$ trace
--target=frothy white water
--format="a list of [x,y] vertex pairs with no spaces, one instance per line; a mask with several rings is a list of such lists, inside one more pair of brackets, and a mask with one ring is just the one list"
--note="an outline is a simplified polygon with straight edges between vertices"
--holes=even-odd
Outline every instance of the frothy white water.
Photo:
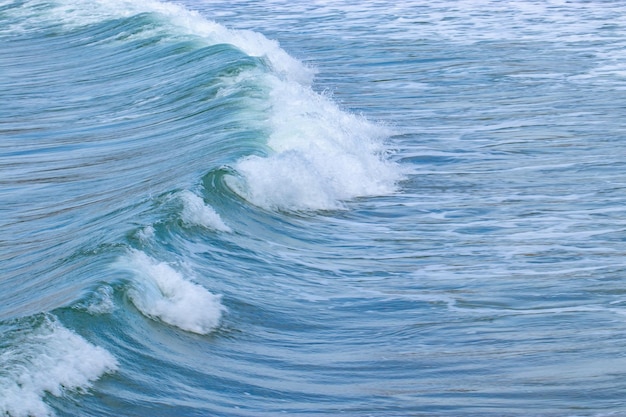
[[100,378],[103,374],[114,371],[118,366],[117,360],[107,351],[90,343],[78,335],[62,326],[54,316],[48,315],[37,328],[16,331],[9,334],[10,343],[5,349],[0,344],[0,415],[8,415],[13,417],[46,416],[54,415],[53,411],[44,401],[44,397],[47,393],[59,397],[69,390],[86,390],[91,386],[92,382]]
[[156,231],[155,230],[154,226],[150,225],[149,225],[139,229],[136,233],[136,237],[144,244],[154,239]]
[[74,306],[75,309],[83,310],[93,315],[106,314],[113,312],[115,310],[114,295],[114,289],[108,285],[103,285],[96,290],[91,296],[90,298],[85,301]]
[[203,287],[185,279],[183,275],[167,263],[157,261],[140,251],[134,250],[125,257],[119,260],[116,266],[133,274],[134,280],[128,294],[134,305],[146,316],[163,322],[187,331],[200,334],[208,334],[218,326],[222,313],[225,309],[221,303],[221,297],[211,293]]
[[235,168],[243,178],[229,181],[230,186],[251,202],[264,208],[289,210],[341,209],[343,201],[359,197],[389,194],[395,190],[397,181],[402,177],[401,169],[395,164],[387,160],[386,149],[382,141],[390,134],[388,129],[370,122],[363,118],[343,111],[328,97],[316,93],[308,86],[267,75],[266,80],[270,87],[270,134],[268,145],[272,152],[266,157],[250,156],[238,161]]
[[215,212],[213,208],[206,204],[202,198],[189,191],[184,191],[179,194],[179,197],[183,203],[183,209],[181,215],[181,219],[186,225],[199,226],[220,231],[230,232],[231,230],[223,221],[219,215]]

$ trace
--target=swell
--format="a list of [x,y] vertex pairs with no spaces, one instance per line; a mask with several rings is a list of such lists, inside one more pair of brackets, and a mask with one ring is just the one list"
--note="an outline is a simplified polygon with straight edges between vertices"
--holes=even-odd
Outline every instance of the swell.
[[[145,376],[136,361],[145,356],[167,368],[190,369],[192,364],[180,363],[182,352],[166,353],[161,347],[162,327],[184,332],[188,341],[230,332],[223,322],[228,305],[250,308],[237,287],[245,277],[232,273],[232,268],[265,271],[273,255],[254,249],[258,243],[279,236],[291,216],[309,216],[319,211],[343,209],[347,201],[359,197],[392,193],[402,173],[389,159],[383,142],[389,130],[340,109],[330,98],[311,90],[312,71],[288,55],[275,43],[254,32],[229,30],[179,6],[155,2],[26,2],[7,3],[0,14],[5,30],[0,30],[0,86],[8,100],[0,103],[0,194],[2,198],[0,250],[3,274],[0,283],[0,331],[9,332],[16,326],[27,335],[25,344],[36,344],[42,333],[68,341],[62,351],[56,341],[33,357],[95,356],[97,360],[89,370],[69,364],[77,376],[67,381],[57,373],[47,375],[49,386],[22,382],[43,375],[36,359],[13,367],[15,355],[31,355],[9,343],[0,347],[0,391],[8,400],[0,404],[0,412],[14,416],[77,412],[62,398],[86,391],[96,379],[116,371],[117,384],[103,382],[106,394],[127,407],[146,405],[156,400],[124,385],[157,386],[158,373]],[[86,400],[96,415],[108,413],[97,400]],[[176,386],[166,395],[180,411]],[[27,392],[28,401],[18,407],[19,391]],[[167,335],[167,345],[176,346],[177,336]],[[231,373],[227,384],[241,384]],[[206,369],[197,372],[195,381],[201,381]]]
[[[18,44],[10,43],[1,54],[4,67],[2,84],[9,99],[2,108],[1,181],[3,204],[3,283],[14,287],[0,292],[4,295],[2,317],[30,315],[38,312],[24,304],[22,293],[35,298],[44,296],[51,301],[29,300],[47,310],[71,301],[72,294],[50,294],[31,290],[43,284],[52,291],[62,286],[66,275],[79,266],[74,263],[67,269],[53,264],[60,258],[65,259],[81,251],[95,250],[99,245],[123,242],[124,236],[151,206],[152,195],[190,184],[208,167],[219,165],[251,151],[255,134],[242,119],[246,93],[241,91],[216,97],[225,79],[259,64],[229,45],[205,45],[192,40],[172,40],[150,33],[156,24],[153,17],[141,15],[121,20],[105,21],[40,38],[29,34],[18,35]],[[149,33],[141,40],[118,42],[119,32]],[[81,282],[75,290],[84,289],[89,283]]]
[[[12,238],[4,240],[5,282],[19,285],[14,291],[3,291],[6,306],[0,318],[37,314],[14,295],[45,282],[52,291],[70,270],[49,267],[52,259],[96,249],[100,245],[123,243],[125,234],[137,224],[149,223],[153,196],[194,186],[206,172],[232,167],[224,185],[259,208],[293,211],[342,208],[342,202],[356,197],[392,193],[400,172],[387,161],[382,141],[388,131],[341,110],[328,98],[314,93],[306,80],[308,71],[270,41],[255,33],[230,31],[180,7],[161,3],[97,3],[92,7],[79,1],[71,8],[65,3],[25,2],[5,11],[6,20],[31,13],[34,17],[17,24],[0,54],[4,69],[0,84],[9,99],[2,108],[1,189],[4,204],[3,229]],[[82,282],[55,295],[47,294],[58,306],[66,303],[88,283]],[[257,58],[243,53],[242,49],[262,55]],[[48,311],[55,304],[38,301]]]

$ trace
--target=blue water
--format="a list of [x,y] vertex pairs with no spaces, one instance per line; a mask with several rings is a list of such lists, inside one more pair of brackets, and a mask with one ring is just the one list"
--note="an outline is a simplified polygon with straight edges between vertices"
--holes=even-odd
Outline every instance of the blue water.
[[626,104],[626,4],[615,1],[377,1],[289,2],[280,0],[190,1],[175,4],[150,1],[14,0],[0,2],[0,416],[260,416],[293,415],[400,416],[618,416],[626,413]]

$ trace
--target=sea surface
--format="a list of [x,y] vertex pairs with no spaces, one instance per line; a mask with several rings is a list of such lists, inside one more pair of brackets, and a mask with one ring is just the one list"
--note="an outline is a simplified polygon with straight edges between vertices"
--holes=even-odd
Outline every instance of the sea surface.
[[0,0],[0,417],[57,416],[225,416],[617,416],[626,415],[626,3],[622,1],[356,0],[185,0],[173,2],[110,0]]

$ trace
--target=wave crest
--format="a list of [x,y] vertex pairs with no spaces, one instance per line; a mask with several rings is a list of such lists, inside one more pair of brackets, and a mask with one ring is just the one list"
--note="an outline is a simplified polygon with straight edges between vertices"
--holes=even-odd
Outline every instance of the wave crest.
[[225,309],[221,303],[221,296],[213,294],[200,285],[185,279],[182,274],[165,262],[160,262],[137,250],[132,250],[128,256],[119,260],[116,266],[121,269],[131,272],[134,278],[128,293],[131,300],[141,313],[150,318],[155,319],[187,331],[199,334],[208,334],[218,326],[222,313]]
[[183,207],[181,217],[183,223],[193,226],[195,225],[219,231],[228,232],[232,230],[223,221],[219,214],[210,206],[206,204],[202,198],[189,191],[184,191],[179,194],[179,198],[183,201]]
[[375,124],[362,117],[343,111],[328,97],[316,93],[309,87],[268,75],[265,80],[269,87],[270,114],[268,146],[271,152],[266,157],[250,156],[240,159],[234,166],[241,178],[230,177],[227,184],[239,194],[254,204],[268,209],[291,210],[313,210],[342,208],[344,201],[359,197],[382,195],[394,192],[403,174],[399,166],[387,160],[384,140],[391,132],[387,128]]
[[54,415],[52,409],[43,401],[47,393],[58,397],[71,390],[87,390],[93,382],[105,374],[116,370],[118,366],[117,360],[106,350],[90,343],[75,333],[65,328],[51,313],[36,317],[38,322],[34,325],[18,325],[15,330],[3,335],[3,339],[9,340],[9,344],[0,344],[0,415],[9,415],[14,417],[45,416]]

